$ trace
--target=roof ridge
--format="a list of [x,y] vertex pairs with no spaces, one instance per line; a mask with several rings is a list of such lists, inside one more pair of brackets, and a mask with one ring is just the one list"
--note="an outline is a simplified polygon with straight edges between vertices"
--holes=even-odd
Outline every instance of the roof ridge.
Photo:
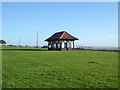
[[70,40],[78,40],[78,38],[77,38],[65,31],[61,31],[63,32],[57,32],[47,39],[44,41],[57,40],[65,40],[63,39]]
[[60,36],[60,40],[62,38],[65,33],[65,31],[62,32],[64,33]]
[[75,38],[77,37],[75,37],[67,32],[66,31],[67,34]]

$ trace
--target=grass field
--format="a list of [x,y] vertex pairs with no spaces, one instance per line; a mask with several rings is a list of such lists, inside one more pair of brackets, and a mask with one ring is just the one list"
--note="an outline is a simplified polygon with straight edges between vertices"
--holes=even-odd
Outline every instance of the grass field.
[[17,47],[9,47],[4,46],[2,51],[3,55],[2,60],[2,84],[3,88],[118,88],[118,53],[116,52],[93,51],[82,50],[74,51],[47,51],[47,49],[43,49],[37,48],[38,49],[33,48]]

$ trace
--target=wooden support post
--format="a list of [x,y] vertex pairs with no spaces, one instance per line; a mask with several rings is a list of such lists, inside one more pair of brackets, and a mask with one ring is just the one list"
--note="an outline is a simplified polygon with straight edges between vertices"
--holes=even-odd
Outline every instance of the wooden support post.
[[50,42],[48,42],[48,43],[48,51],[50,48],[49,49]]
[[73,51],[74,49],[74,40],[73,42]]
[[53,50],[53,41],[51,44],[51,50]]
[[58,50],[58,43],[56,43],[56,50]]
[[62,50],[62,43],[60,41],[60,50]]

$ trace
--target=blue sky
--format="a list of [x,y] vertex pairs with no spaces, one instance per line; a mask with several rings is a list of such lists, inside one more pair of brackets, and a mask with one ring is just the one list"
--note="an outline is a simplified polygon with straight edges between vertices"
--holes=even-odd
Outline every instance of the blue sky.
[[36,45],[36,34],[38,29],[39,39],[39,46],[46,45],[48,44],[44,40],[56,32],[62,31],[66,31],[80,40],[76,41],[75,40],[75,45],[84,46],[117,46],[118,44],[118,3],[116,2],[7,2],[9,3],[6,2],[2,3],[2,39],[6,40],[8,44],[12,44],[17,45],[19,44],[19,36],[21,36],[21,44],[24,45],[29,45],[33,46]]

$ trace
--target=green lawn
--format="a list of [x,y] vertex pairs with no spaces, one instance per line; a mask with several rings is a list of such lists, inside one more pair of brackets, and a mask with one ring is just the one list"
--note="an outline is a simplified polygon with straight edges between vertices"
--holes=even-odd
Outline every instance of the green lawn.
[[47,51],[47,49],[43,49],[37,48],[39,49],[34,48],[16,47],[8,47],[4,46],[3,48],[2,55],[2,84],[3,88],[118,88],[118,53],[116,52],[95,51],[80,50],[76,51]]

